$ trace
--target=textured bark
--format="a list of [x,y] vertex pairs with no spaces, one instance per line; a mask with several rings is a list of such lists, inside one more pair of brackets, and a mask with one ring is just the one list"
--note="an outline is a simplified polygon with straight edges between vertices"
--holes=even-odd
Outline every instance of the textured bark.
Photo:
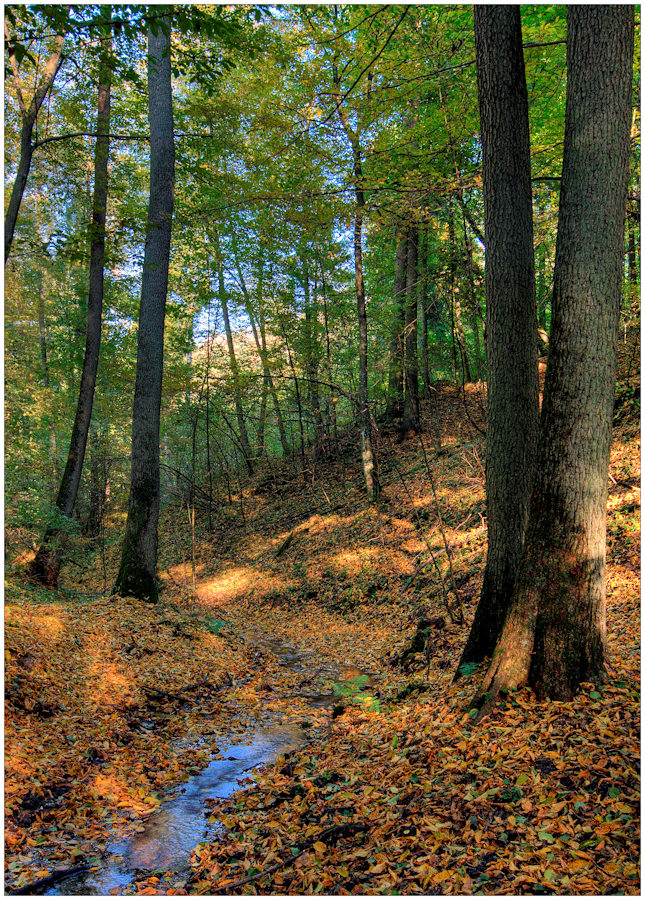
[[414,227],[409,229],[407,245],[405,346],[405,400],[401,428],[403,435],[411,430],[418,432],[419,426],[418,357],[417,353],[418,337],[418,272],[417,268],[418,254],[418,229]]
[[511,609],[482,688],[491,694],[529,682],[539,697],[569,700],[583,681],[599,681],[604,677],[606,652],[605,585],[606,507],[617,335],[622,278],[625,204],[627,195],[634,16],[633,6],[575,6],[568,9],[567,65],[568,69],[564,152],[554,279],[553,311],[535,486],[523,560]]
[[522,552],[530,502],[538,432],[538,363],[528,109],[519,6],[476,6],[475,11],[475,35],[483,159],[486,260],[488,393],[486,445],[486,492],[488,535],[488,551],[481,596],[460,664],[479,661],[493,653],[512,596]]
[[[74,510],[83,468],[93,405],[100,350],[104,278],[105,232],[108,190],[108,178],[111,72],[108,60],[111,49],[111,37],[106,37],[103,42],[101,67],[98,92],[97,133],[95,156],[90,253],[89,288],[87,306],[85,351],[75,419],[73,425],[67,461],[56,500],[56,508],[63,517],[70,518]],[[46,531],[42,542],[30,567],[31,579],[56,588],[64,552],[65,532],[57,527],[50,527]]]
[[405,301],[407,278],[407,234],[405,230],[399,228],[396,235],[395,267],[394,276],[394,307],[391,332],[389,363],[388,398],[386,412],[386,421],[391,422],[402,415],[404,398],[404,385],[403,378],[405,353],[404,349],[405,327]]
[[[54,47],[28,108],[25,101],[16,61],[14,55],[10,53],[10,61],[13,72],[13,82],[17,93],[22,119],[20,159],[5,218],[5,264],[10,253],[17,219],[29,174],[33,153],[33,133],[39,110],[53,82],[60,64],[64,38],[57,35],[54,43]],[[5,35],[8,43],[10,39],[5,23]]]
[[175,179],[170,47],[170,19],[157,19],[158,33],[148,32],[148,70],[150,137],[150,191],[140,307],[132,434],[131,480],[127,519],[120,566],[114,591],[123,596],[129,595],[154,602],[159,598],[156,574],[158,524],[160,497],[159,443],[164,331]]

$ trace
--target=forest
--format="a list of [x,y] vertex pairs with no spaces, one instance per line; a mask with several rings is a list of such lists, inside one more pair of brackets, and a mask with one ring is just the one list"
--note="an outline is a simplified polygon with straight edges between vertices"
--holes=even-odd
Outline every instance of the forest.
[[163,895],[640,894],[640,7],[623,5],[37,5],[5,5],[5,890],[6,894]]

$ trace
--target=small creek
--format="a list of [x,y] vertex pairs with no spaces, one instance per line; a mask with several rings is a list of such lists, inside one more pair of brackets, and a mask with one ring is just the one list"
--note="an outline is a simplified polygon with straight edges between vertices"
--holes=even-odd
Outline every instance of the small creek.
[[[178,792],[147,818],[142,831],[110,846],[97,869],[63,879],[43,893],[50,895],[103,895],[119,893],[139,875],[159,870],[180,870],[187,867],[192,851],[198,843],[215,835],[220,827],[219,823],[208,823],[206,799],[229,797],[242,786],[238,783],[260,766],[273,761],[283,754],[299,748],[308,740],[308,734],[299,724],[273,722],[262,725],[236,736],[235,741],[220,741],[218,754],[201,773],[190,778]],[[247,642],[259,658],[268,653],[276,657],[279,665],[291,672],[303,672],[303,683],[296,696],[306,700],[310,706],[319,708],[332,705],[337,698],[332,692],[317,691],[315,682],[348,682],[359,676],[370,676],[353,665],[321,664],[313,652],[296,649],[278,638],[261,632],[253,632],[246,635]]]

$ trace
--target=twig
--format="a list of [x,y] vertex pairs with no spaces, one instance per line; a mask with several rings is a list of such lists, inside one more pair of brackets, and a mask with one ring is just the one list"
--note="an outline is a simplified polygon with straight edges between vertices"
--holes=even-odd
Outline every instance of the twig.
[[367,830],[363,823],[345,823],[332,826],[300,843],[298,852],[283,860],[254,875],[232,882],[218,883],[215,887],[220,891],[224,890],[228,891],[259,880],[292,863],[317,841],[325,841],[328,837],[350,835],[357,831]]
[[[148,695],[164,697],[175,700],[183,700],[182,695],[188,692],[203,686],[205,687],[209,687],[214,690],[216,689],[212,683],[204,679],[200,681],[186,686],[175,693],[163,691],[155,688],[142,687],[143,692]],[[228,685],[223,685],[218,689],[221,690]]]
[[82,864],[70,868],[58,870],[45,877],[15,889],[7,891],[7,895],[32,895],[37,891],[51,886],[55,884],[59,881],[78,874],[84,873],[90,869],[89,864]]

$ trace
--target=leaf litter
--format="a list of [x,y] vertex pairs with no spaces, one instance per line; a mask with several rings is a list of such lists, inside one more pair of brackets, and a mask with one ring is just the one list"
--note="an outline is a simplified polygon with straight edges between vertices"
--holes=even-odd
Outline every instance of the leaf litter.
[[[438,496],[429,493],[426,461],[418,446],[396,447],[390,434],[379,437],[385,495],[378,507],[364,509],[359,469],[350,462],[331,463],[306,485],[286,469],[270,491],[256,481],[244,495],[246,528],[237,530],[223,514],[211,543],[201,545],[196,600],[188,597],[186,567],[177,563],[176,547],[166,546],[166,601],[155,607],[116,598],[51,595],[12,581],[7,585],[6,654],[7,865],[9,882],[18,886],[77,860],[96,860],[112,835],[132,833],[182,779],[202,768],[217,751],[217,742],[267,719],[303,722],[310,742],[256,772],[230,800],[210,802],[207,814],[225,827],[194,850],[190,878],[156,872],[140,878],[127,893],[424,894],[574,894],[639,892],[639,782],[640,674],[638,437],[628,426],[615,434],[608,520],[608,625],[611,669],[606,684],[587,684],[571,703],[538,702],[528,689],[512,693],[484,721],[473,727],[467,709],[477,681],[476,671],[453,684],[453,672],[477,602],[486,548],[481,440],[463,416],[456,391],[441,390],[444,452],[431,461]],[[440,519],[454,559],[455,588],[465,621],[448,608],[438,580],[450,578]],[[428,621],[426,652],[411,655],[404,668],[396,664],[420,620]],[[406,477],[407,491],[387,463],[395,452]]]

